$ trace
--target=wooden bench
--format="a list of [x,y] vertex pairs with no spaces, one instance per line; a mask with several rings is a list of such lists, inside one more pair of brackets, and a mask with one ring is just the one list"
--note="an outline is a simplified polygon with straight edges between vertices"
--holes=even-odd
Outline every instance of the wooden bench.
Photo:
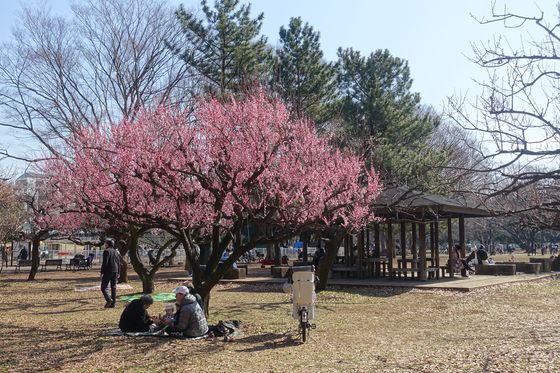
[[406,274],[410,273],[412,274],[411,279],[412,279],[415,273],[419,275],[420,269],[418,268],[392,268],[390,271],[390,278],[395,280],[398,276],[399,281],[402,277],[402,274]]
[[[392,268],[390,278],[395,280],[398,276],[399,281],[402,277],[402,274],[406,274],[411,273],[411,279],[414,279],[414,275],[415,273],[419,279],[420,273],[420,268]],[[428,278],[432,279],[435,278],[439,278],[439,274],[440,268],[438,267],[427,267],[426,270]]]
[[247,275],[248,273],[248,264],[246,263],[236,263],[237,267],[240,268],[244,268]]
[[550,258],[531,258],[529,259],[530,263],[542,263],[541,272],[551,272],[551,264],[552,262]]
[[560,271],[560,257],[556,257],[553,261],[553,259],[551,259],[551,270],[554,271]]
[[55,266],[55,269],[60,270],[62,270],[62,263],[63,263],[62,259],[47,259],[42,265],[42,271],[45,271],[47,266]]
[[496,264],[515,264],[516,266],[516,271],[525,273],[538,274],[542,272],[542,263],[518,262],[499,262]]
[[493,265],[482,265],[477,267],[476,272],[477,275],[516,275],[516,264],[495,264]]
[[[448,265],[444,265],[439,267],[439,270],[441,270],[441,274],[442,278],[445,278],[447,272],[448,276],[450,274],[449,267]],[[462,274],[462,270],[454,269],[453,271],[454,275],[461,276]],[[474,272],[470,271],[471,274]],[[467,272],[469,272],[468,270]]]
[[32,260],[18,260],[17,264],[16,264],[14,272],[19,272],[22,266],[23,267],[31,267],[32,265]]
[[246,278],[246,272],[245,268],[230,268],[224,273],[223,278],[224,279],[242,279]]
[[282,278],[286,277],[287,273],[289,272],[291,267],[289,266],[271,266],[271,274],[273,278]]
[[358,269],[359,268],[354,267],[338,266],[334,266],[331,268],[331,272],[333,276],[336,274],[340,274],[342,278],[343,277],[350,277],[350,275],[357,275]]

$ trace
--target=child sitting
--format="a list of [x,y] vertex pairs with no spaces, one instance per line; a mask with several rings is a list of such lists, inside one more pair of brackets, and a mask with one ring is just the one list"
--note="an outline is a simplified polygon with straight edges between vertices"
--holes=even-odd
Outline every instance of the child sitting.
[[174,319],[174,305],[170,303],[166,305],[165,310],[165,314],[161,319],[163,325],[167,325],[165,323],[165,321],[173,321]]

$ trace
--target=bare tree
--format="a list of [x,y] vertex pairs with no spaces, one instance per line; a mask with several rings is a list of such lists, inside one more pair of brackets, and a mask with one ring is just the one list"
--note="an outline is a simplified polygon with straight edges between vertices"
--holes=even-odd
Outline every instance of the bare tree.
[[[0,125],[10,129],[17,134],[28,137],[40,144],[37,148],[50,153],[56,153],[58,143],[80,127],[114,123],[124,118],[132,119],[141,108],[164,104],[181,104],[191,99],[192,88],[187,66],[170,51],[167,43],[184,44],[183,34],[173,9],[161,1],[139,0],[87,0],[72,5],[72,17],[64,18],[52,15],[48,9],[23,8],[20,19],[14,30],[12,40],[2,46],[0,53]],[[42,157],[11,154],[5,149],[3,154],[35,161]]]
[[[23,154],[10,150],[8,144],[0,144],[0,157],[9,157],[35,163],[56,154],[71,133],[85,127],[109,125],[124,119],[133,119],[140,110],[158,105],[184,105],[192,100],[194,87],[188,66],[168,48],[169,43],[189,49],[174,9],[162,0],[85,0],[74,3],[70,17],[55,16],[46,8],[23,8],[11,40],[0,47],[0,125],[25,141],[35,152]],[[48,226],[39,232],[44,236],[49,232]]]
[[[503,11],[497,11],[494,4],[491,17],[477,20],[483,25],[502,23],[514,41],[504,35],[496,36],[487,43],[473,44],[474,62],[487,69],[489,80],[480,84],[482,92],[475,102],[468,102],[463,98],[455,97],[450,100],[450,118],[467,131],[475,131],[480,138],[483,146],[470,148],[471,154],[478,160],[457,168],[464,170],[484,172],[493,174],[480,192],[489,196],[498,196],[524,190],[530,186],[539,189],[535,207],[557,207],[560,203],[556,190],[560,176],[560,55],[560,36],[558,28],[558,16],[547,19],[542,11],[534,17]],[[530,208],[524,205],[523,209]]]
[[23,206],[20,202],[12,185],[8,184],[8,179],[2,177],[0,180],[0,248],[4,249],[0,252],[4,255],[0,259],[5,261],[7,265],[8,256],[6,250],[6,243],[17,237],[25,218]]

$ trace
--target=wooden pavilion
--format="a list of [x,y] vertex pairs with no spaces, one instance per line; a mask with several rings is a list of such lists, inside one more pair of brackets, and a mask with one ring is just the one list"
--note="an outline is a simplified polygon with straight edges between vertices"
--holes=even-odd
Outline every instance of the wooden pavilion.
[[[439,223],[443,221],[447,222],[447,234],[448,252],[451,258],[455,243],[462,247],[462,257],[466,255],[465,218],[480,217],[488,217],[492,215],[489,211],[458,200],[436,195],[396,187],[389,188],[382,192],[375,205],[376,216],[382,219],[356,235],[347,237],[344,244],[344,256],[340,258],[341,264],[333,266],[333,272],[355,273],[358,278],[377,277],[388,275],[393,278],[410,275],[419,279],[440,278],[440,271],[448,263],[440,263],[438,241],[439,243]],[[395,230],[400,230],[399,238],[400,256],[396,256]],[[458,241],[453,239],[453,218],[458,224]],[[382,256],[382,245],[386,248],[386,256]],[[382,230],[385,239],[384,246],[381,240]],[[453,278],[453,271],[448,272]]]

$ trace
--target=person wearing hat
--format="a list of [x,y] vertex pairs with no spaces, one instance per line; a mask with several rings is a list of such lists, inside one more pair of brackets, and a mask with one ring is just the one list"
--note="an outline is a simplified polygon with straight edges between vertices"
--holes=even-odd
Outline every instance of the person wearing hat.
[[208,331],[208,327],[206,318],[202,309],[194,296],[190,294],[189,289],[185,286],[180,286],[173,290],[175,294],[177,311],[173,320],[164,321],[168,326],[166,330],[169,333],[179,333],[187,337],[197,337],[205,335]]
[[[110,240],[105,240],[101,270],[101,291],[106,301],[105,308],[114,308],[116,299],[116,285],[120,270],[120,255],[114,247],[114,243]],[[109,282],[111,287],[111,295],[109,296],[107,289]]]
[[154,324],[147,312],[147,310],[153,303],[153,298],[148,294],[142,296],[138,299],[134,299],[126,306],[121,315],[119,323],[119,327],[122,332],[146,332],[150,330],[150,325]]

